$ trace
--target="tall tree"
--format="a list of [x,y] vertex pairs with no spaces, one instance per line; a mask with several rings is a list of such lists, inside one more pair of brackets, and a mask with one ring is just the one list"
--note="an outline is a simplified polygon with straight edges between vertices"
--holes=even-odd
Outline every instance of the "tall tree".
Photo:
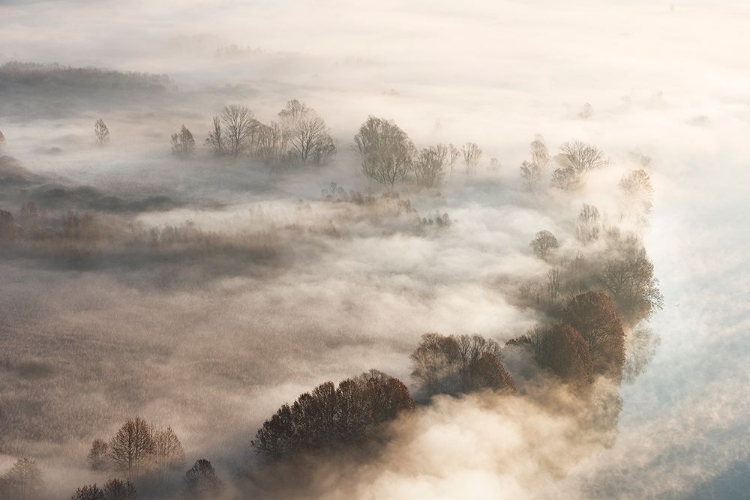
[[153,438],[151,426],[144,420],[139,417],[129,419],[117,432],[108,445],[111,461],[116,468],[125,473],[128,479],[138,477],[144,470],[148,462],[156,451],[156,446]]
[[185,159],[192,155],[195,149],[195,141],[192,133],[183,124],[179,132],[172,135],[171,140],[172,152],[180,158]]
[[568,301],[562,313],[562,323],[569,325],[578,332],[586,340],[593,363],[595,373],[602,374],[619,379],[621,375],[625,357],[624,343],[625,335],[621,319],[614,302],[607,293],[596,291],[589,291],[575,296]]
[[472,175],[476,174],[476,170],[483,153],[477,144],[470,142],[468,142],[463,145],[461,150],[467,175]]
[[242,154],[251,152],[255,134],[259,123],[254,117],[254,113],[248,108],[242,105],[233,104],[225,107],[220,114],[213,119],[213,129],[206,140],[207,144],[212,147],[217,155],[227,155],[235,158]]
[[578,217],[579,222],[576,228],[576,238],[585,245],[594,241],[598,240],[601,231],[599,210],[595,206],[584,203]]
[[289,144],[294,157],[303,165],[308,163],[325,164],[336,152],[336,147],[324,120],[311,108],[296,99],[288,102],[286,108],[279,113],[284,140]]
[[653,208],[653,188],[649,174],[643,169],[632,170],[623,176],[618,185],[623,195],[622,208],[623,216],[628,214],[632,215],[636,222],[642,225],[647,224]]
[[392,192],[396,183],[403,181],[411,170],[416,149],[406,133],[392,121],[370,116],[360,128],[354,140],[362,161],[362,171],[367,177],[384,185]]
[[183,469],[185,462],[185,454],[181,443],[173,429],[169,425],[166,429],[160,430],[158,429],[153,431],[154,449],[154,461],[155,465],[162,475],[165,476],[177,470]]
[[2,477],[2,481],[4,488],[8,493],[8,500],[38,500],[44,489],[44,483],[41,471],[33,459],[22,458],[17,460],[10,470]]
[[438,188],[443,184],[445,176],[445,170],[448,160],[449,149],[444,145],[440,144],[422,149],[416,157],[414,163],[414,173],[418,185],[423,188]]
[[97,119],[94,125],[94,131],[99,145],[104,145],[109,141],[110,137],[110,133],[108,127],[102,119]]
[[107,443],[101,439],[95,439],[93,442],[87,458],[88,459],[89,467],[93,470],[99,471],[108,469],[110,465],[109,449]]

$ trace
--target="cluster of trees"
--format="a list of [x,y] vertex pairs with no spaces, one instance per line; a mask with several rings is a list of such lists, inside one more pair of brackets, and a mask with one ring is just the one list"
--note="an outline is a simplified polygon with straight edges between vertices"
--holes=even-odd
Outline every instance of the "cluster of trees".
[[[399,380],[376,370],[372,370],[359,376],[341,381],[337,388],[333,382],[323,383],[310,392],[303,394],[291,405],[285,404],[258,430],[252,444],[258,455],[272,462],[293,458],[301,453],[323,451],[367,443],[377,438],[383,425],[414,409],[415,403],[407,387]],[[411,357],[414,368],[412,375],[417,384],[418,402],[428,403],[433,396],[440,394],[455,396],[485,389],[502,392],[516,392],[515,384],[501,363],[501,348],[496,342],[476,335],[445,336],[433,333],[423,335]]]
[[[224,489],[223,483],[209,460],[199,459],[194,464],[184,475],[183,497],[198,500],[214,500],[220,496]],[[138,492],[134,483],[129,480],[114,478],[106,482],[102,488],[94,484],[86,485],[77,489],[75,493],[71,496],[71,500],[139,500]]]
[[155,474],[165,477],[178,470],[183,468],[185,460],[184,450],[176,434],[170,426],[163,429],[153,426],[138,416],[127,421],[108,442],[97,438],[92,444],[88,457],[89,466],[93,470],[122,472],[128,479],[138,478],[145,474]]
[[18,86],[23,88],[48,89],[57,93],[68,91],[76,91],[89,93],[93,90],[104,90],[111,94],[113,88],[124,90],[137,90],[151,93],[163,91],[172,86],[170,78],[164,74],[156,74],[137,72],[122,72],[91,67],[79,68],[61,65],[57,63],[47,64],[15,61],[11,61],[0,66],[0,87]]
[[475,335],[445,336],[435,333],[429,333],[423,335],[411,358],[414,368],[412,376],[417,383],[417,390],[421,400],[428,400],[437,394],[459,395],[484,389],[515,392],[515,386],[512,379],[501,364],[501,349],[497,342]]
[[530,145],[530,160],[524,161],[520,167],[520,175],[529,190],[534,191],[540,190],[549,164],[553,159],[558,166],[552,173],[550,186],[562,190],[573,191],[584,187],[586,175],[590,172],[607,166],[610,162],[599,149],[594,146],[578,140],[564,143],[560,148],[560,152],[552,158],[542,135],[537,135]]
[[7,472],[0,477],[0,497],[4,500],[37,500],[42,494],[44,490],[44,482],[42,477],[42,473],[35,461],[27,458],[20,458],[15,463]]
[[594,205],[583,204],[575,231],[576,238],[584,248],[603,239],[603,244],[585,253],[578,252],[573,258],[557,257],[556,252],[559,247],[558,239],[550,232],[545,230],[537,233],[530,244],[533,253],[539,258],[553,264],[542,283],[522,285],[521,293],[522,299],[532,301],[541,306],[544,298],[549,309],[555,312],[559,297],[568,297],[589,289],[604,291],[610,295],[627,325],[634,325],[643,319],[647,319],[664,304],[659,288],[658,281],[654,276],[654,266],[648,258],[640,240],[634,233],[624,235],[617,227],[603,225],[598,209]]
[[474,143],[466,143],[460,150],[451,144],[447,145],[439,144],[418,150],[408,135],[394,121],[370,116],[361,126],[354,138],[355,146],[360,155],[362,171],[368,178],[383,185],[392,193],[397,184],[411,178],[419,188],[438,188],[443,185],[447,173],[452,174],[459,157],[463,158],[467,175],[473,175],[482,156],[482,150]]
[[302,452],[320,451],[350,445],[363,444],[375,437],[382,424],[394,420],[400,413],[410,411],[415,407],[407,388],[401,381],[376,370],[372,370],[359,376],[341,381],[337,388],[333,382],[323,383],[309,393],[302,394],[292,405],[283,405],[271,419],[267,420],[259,430],[251,444],[259,455],[267,459],[274,460],[290,458]]
[[213,150],[216,155],[236,158],[241,155],[248,155],[270,165],[290,164],[305,165],[324,165],[336,155],[336,147],[327,125],[314,109],[297,100],[292,100],[278,113],[279,121],[266,125],[257,120],[253,112],[245,106],[233,104],[225,107],[220,114],[214,117],[213,124],[205,143]]
[[571,297],[561,312],[556,316],[553,324],[534,328],[526,335],[510,340],[507,344],[528,348],[539,367],[555,375],[565,382],[585,390],[594,380],[595,376],[601,375],[619,382],[622,376],[625,362],[625,332],[620,315],[614,302],[605,292],[591,290]]
[[107,481],[101,489],[97,484],[87,485],[80,488],[71,496],[71,500],[138,500],[138,495],[137,490],[134,484],[128,480],[124,481],[120,479],[114,479]]

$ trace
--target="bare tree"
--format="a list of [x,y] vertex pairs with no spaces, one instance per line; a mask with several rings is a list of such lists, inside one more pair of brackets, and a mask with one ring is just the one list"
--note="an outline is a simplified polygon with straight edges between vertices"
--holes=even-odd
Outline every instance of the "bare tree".
[[536,135],[535,139],[530,144],[531,161],[524,161],[520,168],[521,176],[524,180],[531,191],[535,191],[540,188],[546,167],[549,164],[550,156],[543,138],[541,135]]
[[452,177],[454,170],[456,164],[459,156],[460,156],[460,152],[453,144],[449,144],[448,147],[447,159],[447,163],[449,168],[450,176]]
[[152,457],[156,450],[151,427],[147,422],[139,417],[129,419],[118,431],[109,443],[110,457],[114,466],[125,473],[128,479],[138,477],[143,471],[148,462]]
[[43,492],[44,484],[41,471],[34,461],[26,458],[22,458],[17,460],[10,470],[2,477],[2,481],[4,488],[7,492],[8,500],[37,500]]
[[153,458],[155,465],[162,475],[165,477],[172,472],[182,469],[185,464],[185,454],[182,445],[173,429],[169,426],[163,430],[154,430],[153,435],[154,445],[155,449]]
[[566,190],[573,190],[580,189],[583,185],[586,174],[593,170],[601,168],[609,164],[609,160],[605,158],[602,152],[594,146],[578,141],[564,143],[561,147],[561,153],[556,156],[555,161],[561,166],[553,172],[553,176],[551,184],[554,187]]
[[88,459],[89,467],[93,470],[99,471],[108,469],[110,464],[109,461],[109,452],[107,443],[101,439],[95,439],[93,442],[87,458]]
[[549,231],[544,230],[537,233],[536,234],[530,245],[534,254],[541,259],[546,260],[550,253],[559,247],[558,239]]
[[304,165],[310,162],[317,164],[325,164],[336,152],[335,145],[325,121],[311,108],[296,99],[288,102],[286,108],[279,113],[284,139],[289,145],[300,164]]
[[599,222],[600,218],[599,211],[595,206],[584,203],[578,217],[579,222],[576,228],[576,238],[585,245],[591,242],[598,240],[600,233],[601,227]]
[[401,182],[411,170],[416,149],[406,133],[392,121],[370,116],[354,138],[355,144],[361,156],[363,173],[368,177],[384,185],[392,192],[396,183]]
[[441,144],[422,149],[417,156],[414,162],[414,172],[417,183],[420,187],[427,188],[435,188],[439,187],[443,184],[445,176],[445,168],[448,158],[449,149],[444,145]]
[[255,138],[254,154],[257,159],[269,165],[276,165],[280,163],[284,160],[285,150],[285,142],[283,132],[278,123],[273,122],[269,125],[259,123]]
[[551,159],[550,155],[543,136],[538,133],[530,145],[532,163],[539,167],[543,173]]
[[631,214],[639,224],[646,224],[653,208],[653,188],[649,174],[643,169],[629,171],[621,180],[618,185],[623,194],[623,201],[622,205],[623,215],[627,214]]
[[463,145],[461,151],[466,169],[466,174],[470,176],[476,173],[477,166],[483,153],[476,143],[468,142]]
[[528,161],[524,161],[520,168],[521,175],[530,191],[536,191],[541,184],[542,176],[541,170],[537,164]]
[[172,152],[177,156],[184,159],[192,155],[195,149],[195,141],[193,135],[183,124],[179,133],[176,133],[171,136],[171,140]]
[[220,116],[214,116],[212,124],[213,127],[208,136],[205,142],[207,145],[213,148],[214,152],[217,156],[222,156],[226,154],[225,143]]
[[557,268],[553,268],[548,271],[547,276],[547,286],[549,295],[551,300],[556,300],[560,290],[561,286],[561,271]]
[[210,145],[218,155],[227,155],[235,158],[242,154],[250,152],[253,144],[253,139],[259,123],[254,117],[253,112],[245,106],[233,104],[225,107],[220,114],[213,119],[213,129],[206,140],[206,144]]
[[94,125],[94,131],[99,145],[104,145],[109,141],[110,137],[110,133],[108,127],[102,119],[97,119]]
[[0,130],[0,146],[2,146],[6,142],[4,134]]

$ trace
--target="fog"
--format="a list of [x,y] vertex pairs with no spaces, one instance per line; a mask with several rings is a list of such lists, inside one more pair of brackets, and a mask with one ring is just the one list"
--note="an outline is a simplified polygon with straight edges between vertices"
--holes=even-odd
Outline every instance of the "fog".
[[[255,1],[42,1],[0,1],[0,65],[14,61],[119,72],[28,77],[0,70],[0,207],[25,225],[20,206],[31,199],[39,206],[42,223],[56,229],[69,211],[93,215],[90,243],[43,238],[0,245],[0,475],[23,456],[36,460],[45,481],[43,498],[68,498],[83,484],[104,483],[112,474],[88,469],[87,454],[94,438],[108,439],[134,415],[176,431],[186,452],[186,471],[197,458],[211,459],[229,498],[463,498],[682,499],[747,497],[750,441],[750,316],[747,311],[750,232],[747,221],[750,104],[746,24],[750,9],[740,1],[467,2]],[[279,407],[327,380],[337,382],[374,368],[399,379],[415,392],[410,355],[424,333],[478,334],[503,344],[555,315],[520,296],[522,285],[542,283],[555,264],[535,257],[528,245],[539,231],[550,230],[560,241],[559,256],[598,259],[613,252],[604,241],[584,247],[575,237],[582,203],[597,206],[605,223],[638,234],[653,265],[665,305],[649,319],[627,326],[628,342],[642,329],[645,345],[627,344],[628,362],[643,366],[619,385],[600,377],[593,385],[593,406],[545,378],[524,380],[524,364],[506,347],[503,363],[519,385],[519,394],[499,395],[487,390],[459,397],[439,396],[387,428],[388,439],[364,453],[348,451],[304,458],[301,471],[263,471],[250,443],[259,428]],[[326,165],[275,169],[251,158],[217,158],[205,144],[213,118],[228,104],[247,105],[261,123],[270,123],[292,98],[313,107],[330,129],[338,154]],[[438,190],[420,190],[409,181],[396,186],[398,199],[364,175],[353,137],[369,115],[395,120],[419,148],[435,144],[476,142],[484,151],[475,175],[467,176],[460,162]],[[609,159],[609,167],[590,173],[582,190],[528,192],[518,172],[536,134],[542,135],[553,157],[567,140],[595,144]],[[620,178],[641,166],[645,154],[655,193],[647,225],[621,217]],[[170,152],[170,137],[184,125],[195,135],[196,153],[182,161]],[[140,483],[141,498],[179,498],[182,470],[167,491]],[[101,117],[112,133],[106,146],[97,146],[93,123]],[[303,487],[277,488],[299,473],[309,480]],[[623,408],[611,418],[611,400],[619,393]]]

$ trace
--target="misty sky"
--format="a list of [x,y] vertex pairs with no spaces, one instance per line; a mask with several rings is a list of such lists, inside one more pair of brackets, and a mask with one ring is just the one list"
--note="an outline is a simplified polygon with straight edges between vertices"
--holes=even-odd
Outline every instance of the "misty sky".
[[[515,181],[533,135],[541,132],[552,149],[573,138],[593,142],[609,155],[618,169],[593,180],[583,200],[605,208],[614,206],[607,187],[615,184],[635,148],[651,157],[655,196],[653,219],[644,237],[666,304],[649,324],[662,340],[645,374],[620,390],[624,401],[616,444],[583,457],[564,478],[535,488],[513,477],[492,477],[489,459],[440,471],[430,486],[419,482],[423,470],[395,466],[381,475],[368,470],[358,498],[458,498],[468,480],[484,498],[671,498],[743,498],[750,494],[750,310],[750,223],[750,141],[750,5],[743,1],[430,1],[107,1],[0,1],[0,63],[16,60],[168,74],[179,89],[179,99],[121,109],[102,101],[67,118],[0,116],[9,153],[35,172],[123,192],[168,192],[191,197],[191,206],[170,212],[139,215],[143,223],[159,225],[191,219],[207,227],[242,227],[259,204],[276,220],[291,219],[297,198],[314,199],[330,181],[365,191],[351,144],[356,129],[369,114],[395,119],[418,144],[475,141],[503,164],[499,181],[468,183],[441,202],[420,201],[420,214],[443,209],[459,222],[447,236],[381,238],[363,224],[350,229],[355,236],[337,246],[310,239],[295,257],[293,269],[271,279],[264,275],[225,276],[205,286],[163,291],[144,285],[145,275],[76,273],[2,263],[1,308],[15,308],[19,322],[42,332],[61,331],[107,342],[105,331],[120,332],[128,322],[136,327],[126,334],[150,347],[148,366],[165,379],[145,382],[142,389],[158,395],[139,409],[184,429],[185,443],[208,451],[230,446],[237,435],[248,441],[258,422],[281,404],[323,380],[343,378],[373,367],[408,380],[408,353],[422,332],[479,333],[505,341],[534,323],[534,315],[516,309],[485,285],[491,278],[541,271],[526,250],[532,235],[543,228],[565,231],[565,217],[575,218],[580,200],[554,211],[538,211],[500,187]],[[202,143],[213,115],[226,103],[241,101],[266,122],[292,97],[306,101],[327,120],[341,152],[327,179],[304,176],[264,190],[265,178],[174,166],[168,156],[168,134],[186,122]],[[254,371],[225,375],[235,385],[213,391],[208,399],[165,391],[186,382],[179,370],[196,362],[210,372],[230,356],[233,370],[251,358]],[[477,406],[446,402],[425,419],[450,430],[442,415],[460,415],[477,437],[485,429],[514,433]],[[95,117],[105,113],[114,138],[107,154],[92,150],[84,139]],[[406,448],[416,457],[454,455],[454,451],[417,434]],[[225,409],[226,423],[204,421],[212,404]],[[182,418],[169,412],[172,400],[198,409]],[[62,145],[64,156],[41,155],[40,146]],[[90,434],[69,440],[84,454]],[[60,442],[51,444],[46,456],[69,453]],[[577,117],[585,102],[594,107],[592,119]],[[91,386],[90,400],[104,400],[103,387]],[[2,333],[4,341],[24,330],[15,324]],[[521,451],[501,447],[487,451],[487,457]],[[217,209],[194,208],[208,200],[225,204]],[[531,408],[507,408],[508,415],[527,415]],[[3,470],[14,457],[0,456]],[[221,378],[201,382],[219,388]],[[289,358],[273,358],[282,347]],[[95,431],[109,435],[112,426]]]

